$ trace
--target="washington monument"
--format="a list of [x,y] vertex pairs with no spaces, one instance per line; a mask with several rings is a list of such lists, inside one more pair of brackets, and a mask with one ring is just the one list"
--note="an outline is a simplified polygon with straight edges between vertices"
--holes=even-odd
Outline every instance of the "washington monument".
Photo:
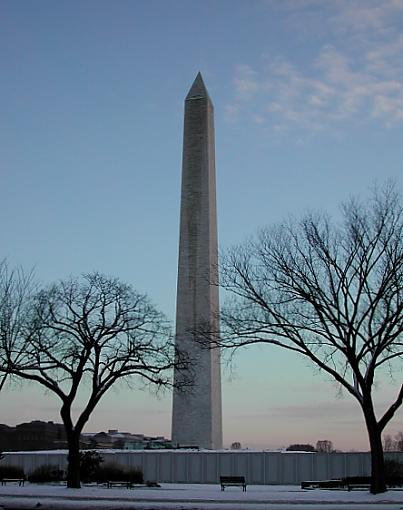
[[[207,326],[210,331],[219,331],[219,309],[217,255],[217,230],[216,207],[214,115],[213,106],[200,73],[199,72],[185,100],[180,226],[176,321],[176,342],[179,349],[188,354],[194,364],[195,381],[192,387],[187,390],[174,390],[173,399],[172,428],[172,441],[174,445],[190,445],[210,449],[222,449],[222,425],[220,355],[217,349],[210,350],[201,348],[195,338],[196,332]],[[180,371],[174,374],[176,382],[180,381]]]

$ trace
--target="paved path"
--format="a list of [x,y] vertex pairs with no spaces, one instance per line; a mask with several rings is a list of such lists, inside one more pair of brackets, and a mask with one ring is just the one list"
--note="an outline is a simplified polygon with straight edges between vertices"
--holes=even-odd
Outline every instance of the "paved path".
[[403,491],[390,491],[384,494],[374,496],[365,491],[356,491],[350,492],[337,490],[333,491],[325,490],[306,491],[292,486],[249,486],[245,494],[236,487],[222,492],[218,485],[163,484],[160,489],[137,488],[132,490],[121,488],[108,489],[100,487],[85,487],[81,489],[68,489],[62,486],[44,486],[28,484],[24,487],[12,486],[0,487],[0,510],[26,510],[30,509],[51,510],[124,510],[128,509],[139,510],[338,510],[403,510]]

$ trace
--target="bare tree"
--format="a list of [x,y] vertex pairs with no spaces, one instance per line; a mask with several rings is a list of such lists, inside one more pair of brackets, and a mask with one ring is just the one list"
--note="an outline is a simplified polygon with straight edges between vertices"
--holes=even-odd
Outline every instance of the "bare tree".
[[291,221],[263,231],[253,240],[231,250],[223,257],[221,283],[224,288],[231,293],[231,300],[221,313],[223,329],[221,335],[210,336],[209,345],[232,348],[259,343],[278,346],[307,357],[356,399],[362,410],[367,428],[372,457],[372,493],[386,491],[381,433],[396,413],[403,400],[403,385],[400,386],[394,399],[378,418],[375,411],[373,390],[376,379],[402,368],[403,352],[402,334],[403,316],[403,273],[402,212],[401,197],[393,186],[386,186],[383,190],[377,191],[366,204],[353,199],[342,207],[342,222],[336,225],[324,214],[308,214],[299,222]]
[[17,363],[22,356],[25,350],[25,346],[22,340],[22,332],[24,325],[24,320],[32,302],[32,298],[35,288],[33,278],[33,272],[26,273],[20,268],[10,269],[6,260],[0,261],[0,365],[0,392],[10,375],[8,368],[12,362]]
[[316,451],[320,453],[331,453],[335,450],[334,449],[332,441],[328,440],[318,440],[316,444]]
[[[13,347],[9,352],[8,373],[39,384],[58,397],[61,402],[60,414],[66,430],[68,445],[68,462],[67,485],[72,488],[80,488],[80,465],[79,446],[80,434],[97,404],[109,389],[120,380],[124,379],[132,385],[137,380],[158,388],[171,386],[173,365],[185,371],[187,363],[180,353],[175,353],[168,325],[164,317],[149,301],[146,296],[139,294],[130,287],[116,280],[95,273],[55,284],[38,293],[24,322],[24,330],[20,338],[24,345],[24,355],[14,359]],[[80,408],[77,399],[84,386],[87,398],[74,422],[72,414],[73,406]]]
[[391,435],[389,434],[388,434],[383,437],[383,448],[384,452],[387,452],[394,451],[394,441]]
[[394,440],[395,447],[395,451],[399,451],[399,452],[403,451],[403,432],[400,431],[395,435]]
[[403,451],[403,432],[399,431],[392,439],[392,435],[388,434],[383,437],[383,445],[384,451],[393,451],[398,452]]

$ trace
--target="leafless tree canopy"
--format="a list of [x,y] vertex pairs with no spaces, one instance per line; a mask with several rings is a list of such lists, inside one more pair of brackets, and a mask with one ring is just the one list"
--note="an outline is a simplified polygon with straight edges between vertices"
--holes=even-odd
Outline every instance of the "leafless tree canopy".
[[332,441],[328,440],[318,440],[316,444],[316,451],[322,453],[331,453],[335,450],[334,449]]
[[129,286],[99,274],[86,275],[82,280],[69,280],[55,284],[37,294],[24,323],[24,341],[26,348],[23,353],[10,349],[11,358],[18,352],[20,357],[10,365],[10,372],[39,382],[57,394],[63,399],[74,394],[83,379],[88,380],[98,398],[119,378],[138,375],[143,380],[163,386],[170,384],[171,378],[170,370],[173,366],[173,347],[169,326],[166,321],[145,296],[138,293]]
[[35,289],[33,282],[32,272],[26,273],[20,268],[14,269],[10,269],[6,260],[0,261],[0,390],[2,389],[9,375],[9,367],[14,363],[18,364],[25,352],[26,346],[23,337],[24,318],[26,317],[32,302],[32,296]]
[[[149,384],[158,388],[172,386],[172,370],[174,366],[190,376],[181,378],[181,385],[192,384],[187,358],[181,353],[176,352],[168,323],[164,317],[150,302],[146,296],[137,292],[130,286],[95,272],[82,278],[62,281],[38,292],[26,302],[22,299],[24,316],[17,307],[14,312],[18,329],[10,335],[11,342],[4,342],[0,354],[0,372],[38,383],[61,399],[60,414],[65,426],[69,449],[68,487],[79,487],[79,446],[80,434],[94,409],[105,393],[119,380],[125,380],[133,385],[137,382]],[[86,402],[75,404],[78,394],[85,387]],[[74,424],[72,413],[73,404],[81,408]]]
[[375,418],[372,399],[372,390],[376,375],[393,371],[401,381],[403,354],[402,326],[403,322],[403,248],[402,237],[403,219],[401,197],[393,186],[386,186],[382,191],[378,191],[367,204],[353,199],[342,207],[342,222],[335,224],[324,214],[308,214],[300,221],[291,221],[261,231],[255,239],[228,252],[223,261],[221,279],[223,287],[230,292],[231,300],[221,313],[222,335],[209,343],[232,348],[255,343],[266,343],[279,346],[306,356],[327,373],[358,400],[372,426],[381,432],[403,401],[403,384],[394,400],[379,419]]
[[383,439],[384,449],[384,451],[396,451],[400,452],[403,451],[403,432],[399,431],[393,438],[390,434],[385,435]]
[[366,389],[373,383],[376,371],[383,366],[390,369],[396,360],[395,368],[401,368],[403,349],[402,331],[403,321],[403,266],[402,211],[397,195],[389,190],[367,205],[352,201],[343,207],[344,224],[336,226],[324,215],[309,214],[299,223],[287,223],[274,228],[261,231],[256,240],[237,247],[229,253],[223,264],[223,286],[237,297],[222,312],[224,344],[235,346],[258,342],[269,342],[308,356],[320,367],[331,375],[358,399],[362,400]]

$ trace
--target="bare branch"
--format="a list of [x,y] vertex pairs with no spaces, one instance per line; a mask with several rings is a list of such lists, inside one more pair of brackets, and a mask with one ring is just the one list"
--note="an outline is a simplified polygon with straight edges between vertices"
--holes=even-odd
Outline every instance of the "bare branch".
[[380,433],[402,404],[402,391],[380,419],[376,418],[373,400],[373,387],[382,367],[387,366],[390,371],[401,369],[403,358],[402,338],[403,333],[403,217],[401,197],[393,186],[386,186],[383,190],[377,191],[367,205],[353,199],[342,206],[343,222],[337,226],[324,214],[308,214],[299,222],[292,220],[260,232],[254,239],[227,252],[222,259],[221,278],[222,285],[231,296],[221,315],[223,330],[220,335],[208,331],[200,339],[209,347],[225,347],[233,349],[256,343],[270,344],[302,354],[327,373],[356,398],[363,410],[373,451],[378,450]]

